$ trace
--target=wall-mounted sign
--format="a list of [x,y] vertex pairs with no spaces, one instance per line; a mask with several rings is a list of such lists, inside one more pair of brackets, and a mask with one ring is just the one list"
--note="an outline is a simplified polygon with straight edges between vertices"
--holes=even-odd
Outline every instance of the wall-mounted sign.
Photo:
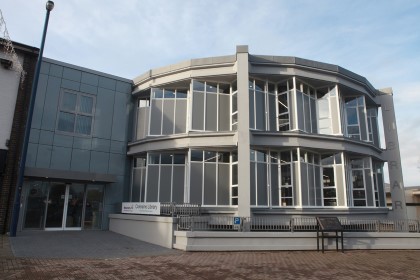
[[122,205],[122,211],[120,212],[127,214],[136,214],[155,215],[160,215],[160,203],[158,202],[141,203],[139,202],[123,202]]

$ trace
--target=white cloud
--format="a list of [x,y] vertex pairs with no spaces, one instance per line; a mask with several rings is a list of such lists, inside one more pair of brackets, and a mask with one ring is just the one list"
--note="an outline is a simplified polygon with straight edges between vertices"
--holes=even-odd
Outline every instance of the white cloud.
[[[420,24],[420,1],[373,1],[355,0],[334,1],[322,0],[318,1],[238,0],[141,0],[100,1],[78,0],[56,0],[54,9],[51,13],[49,29],[44,56],[131,79],[151,68],[159,67],[192,58],[234,54],[236,44],[248,44],[251,53],[258,54],[297,56],[339,65],[365,77],[377,88],[393,86],[405,180],[405,184],[420,184],[417,179],[419,172],[417,168],[419,140],[419,128],[420,74],[420,34],[417,29]],[[45,0],[14,0],[3,2],[1,7],[11,38],[16,41],[39,47],[45,13]]]

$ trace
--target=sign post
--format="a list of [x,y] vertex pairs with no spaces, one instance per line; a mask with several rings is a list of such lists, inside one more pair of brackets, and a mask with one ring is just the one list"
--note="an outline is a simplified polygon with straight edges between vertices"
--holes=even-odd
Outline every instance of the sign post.
[[239,230],[241,225],[241,217],[239,217],[235,216],[234,218],[233,216],[233,223],[234,229]]
[[[324,254],[324,237],[335,237],[336,239],[336,251],[338,251],[338,238],[341,237],[341,246],[342,252],[344,252],[343,241],[343,228],[338,218],[336,217],[316,217],[317,223],[317,251],[319,251],[319,232],[321,232],[322,242],[322,251]],[[327,232],[335,232],[335,236],[325,236],[324,233]],[[340,231],[340,236],[339,234]]]

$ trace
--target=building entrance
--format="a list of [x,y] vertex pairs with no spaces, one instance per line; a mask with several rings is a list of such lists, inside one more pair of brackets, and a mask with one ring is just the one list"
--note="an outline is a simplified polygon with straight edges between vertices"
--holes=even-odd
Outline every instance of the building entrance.
[[68,230],[72,229],[81,230],[81,225],[83,209],[84,189],[84,185],[76,184],[68,185],[70,184],[51,184],[48,199],[46,216],[45,229],[48,230],[57,230],[64,229]]
[[84,184],[74,183],[70,184],[58,182],[32,181],[26,181],[23,192],[24,197],[22,200],[24,203],[23,229],[67,230],[96,229],[101,229],[103,193],[103,185]]

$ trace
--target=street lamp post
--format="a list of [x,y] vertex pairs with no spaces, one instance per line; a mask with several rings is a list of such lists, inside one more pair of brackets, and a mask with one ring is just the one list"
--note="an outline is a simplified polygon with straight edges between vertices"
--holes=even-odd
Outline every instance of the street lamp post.
[[49,18],[49,13],[53,10],[54,6],[54,1],[47,1],[46,6],[46,14],[42,38],[37,62],[34,76],[33,80],[29,106],[25,130],[20,161],[19,166],[18,175],[13,207],[12,218],[10,226],[10,236],[15,238],[16,234],[18,221],[20,208],[20,200],[24,178],[25,163],[26,161],[29,138],[33,113],[35,102],[36,93],[38,84],[41,65],[42,61],[43,53]]

